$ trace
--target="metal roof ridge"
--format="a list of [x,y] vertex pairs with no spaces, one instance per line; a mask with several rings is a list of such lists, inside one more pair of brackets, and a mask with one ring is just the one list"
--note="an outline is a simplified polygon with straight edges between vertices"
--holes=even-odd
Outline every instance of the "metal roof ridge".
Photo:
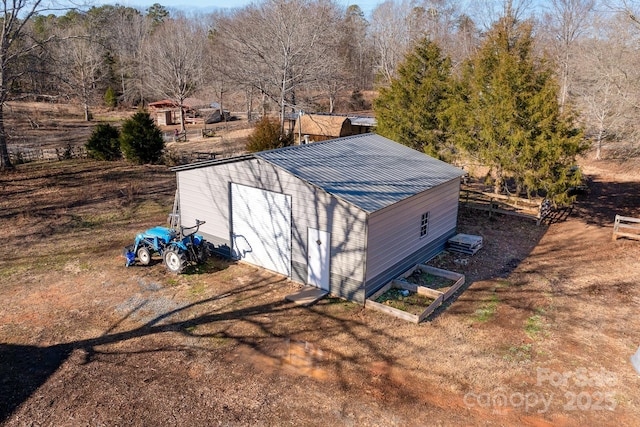
[[249,153],[251,154],[246,154],[218,159],[208,160],[199,161],[182,165],[174,166],[169,170],[175,172],[199,168],[203,167],[237,162],[242,161],[249,159],[254,158],[256,153]]
[[313,142],[306,144],[293,145],[269,150],[262,151],[254,153],[253,154],[259,157],[263,154],[278,152],[290,151],[294,151],[302,149],[307,149],[304,147],[310,147],[329,144],[350,139],[354,139],[361,138],[374,135],[380,136],[374,133],[366,133],[362,134],[352,135],[341,137],[335,138],[328,140]]

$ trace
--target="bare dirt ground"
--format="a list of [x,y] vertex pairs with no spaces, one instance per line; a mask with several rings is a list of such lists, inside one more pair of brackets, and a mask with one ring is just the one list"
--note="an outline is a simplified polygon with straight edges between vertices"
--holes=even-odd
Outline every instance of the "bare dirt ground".
[[569,220],[539,227],[532,221],[508,217],[489,220],[485,213],[460,210],[459,232],[482,235],[486,246],[472,257],[444,253],[429,263],[466,274],[468,285],[456,300],[419,326],[331,297],[305,309],[283,300],[300,285],[252,266],[211,259],[204,267],[177,277],[166,272],[159,260],[150,267],[125,267],[120,251],[141,230],[165,222],[175,191],[175,176],[164,167],[75,160],[21,165],[15,172],[0,174],[0,216],[4,231],[0,269],[0,423],[7,426],[60,425],[516,425],[541,426],[640,425],[640,378],[628,360],[640,344],[639,297],[640,241],[610,239],[615,213],[640,217],[640,162],[583,162],[592,191],[579,199]]

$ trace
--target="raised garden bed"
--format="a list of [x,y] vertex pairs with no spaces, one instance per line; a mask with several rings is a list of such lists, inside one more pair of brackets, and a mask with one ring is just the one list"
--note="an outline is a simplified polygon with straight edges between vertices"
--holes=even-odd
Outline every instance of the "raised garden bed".
[[379,290],[366,301],[365,306],[418,324],[428,316],[464,284],[464,275],[420,264],[404,273],[399,279],[393,280]]
[[437,298],[434,298],[404,289],[400,289],[396,287],[393,287],[389,289],[376,299],[376,302],[407,312],[414,315],[419,315],[423,312],[425,308],[432,304]]

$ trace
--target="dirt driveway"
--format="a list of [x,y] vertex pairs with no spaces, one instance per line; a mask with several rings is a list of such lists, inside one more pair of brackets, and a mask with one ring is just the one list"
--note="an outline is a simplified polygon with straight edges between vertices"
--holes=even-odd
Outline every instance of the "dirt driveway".
[[462,295],[446,309],[417,326],[339,299],[327,299],[306,309],[283,300],[299,285],[251,266],[213,259],[203,268],[181,276],[168,275],[159,262],[149,267],[125,267],[119,251],[142,229],[164,222],[175,188],[174,176],[163,168],[83,161],[21,166],[16,173],[0,175],[0,215],[4,231],[0,271],[0,423],[7,426],[146,425],[508,425],[640,425],[640,379],[628,360],[640,344],[639,291],[640,241],[610,240],[614,213],[640,217],[640,181],[638,164],[596,164],[585,167],[591,178],[591,193],[581,199],[569,220],[537,228],[532,221],[503,217],[493,222],[478,212],[460,211],[459,231],[483,236],[487,245],[472,258],[442,254],[430,263],[465,273],[470,284]]

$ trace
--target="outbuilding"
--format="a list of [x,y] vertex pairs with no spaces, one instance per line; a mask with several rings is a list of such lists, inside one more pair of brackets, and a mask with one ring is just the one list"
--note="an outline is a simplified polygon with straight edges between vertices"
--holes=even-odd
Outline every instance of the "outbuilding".
[[329,114],[312,114],[307,113],[297,116],[295,126],[291,130],[295,135],[298,144],[303,143],[315,142],[327,140],[370,132],[374,129],[376,123],[375,118],[362,116],[353,116]]
[[332,294],[362,303],[378,289],[417,263],[425,262],[443,250],[447,241],[456,231],[460,178],[465,171],[378,135],[368,133],[310,144],[289,147],[220,160],[207,161],[176,167],[181,222],[186,227],[197,219],[207,221],[200,229],[205,238],[219,249],[226,248],[232,257],[280,273],[296,281],[327,290]]

